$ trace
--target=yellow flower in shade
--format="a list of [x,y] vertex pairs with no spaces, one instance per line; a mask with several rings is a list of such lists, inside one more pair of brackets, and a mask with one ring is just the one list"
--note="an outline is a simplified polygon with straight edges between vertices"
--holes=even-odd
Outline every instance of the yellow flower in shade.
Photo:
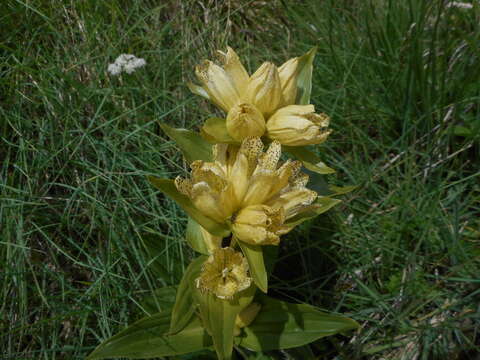
[[281,151],[281,144],[276,141],[272,142],[267,151],[263,152],[263,142],[257,137],[244,139],[240,147],[226,144],[218,144],[214,146],[215,158],[214,162],[195,161],[192,165],[192,174],[191,179],[176,178],[175,182],[178,190],[189,197],[197,208],[205,215],[219,222],[231,224],[232,233],[240,240],[252,244],[278,244],[279,237],[292,229],[286,225],[285,221],[304,211],[316,199],[317,195],[314,191],[307,189],[308,176],[300,172],[301,162],[288,160],[278,167]]
[[241,253],[235,251],[229,247],[224,248],[219,248],[215,249],[203,265],[200,276],[196,281],[197,287],[202,291],[210,291],[218,297],[222,299],[231,299],[237,293],[248,288],[251,284],[251,279],[248,275],[248,263]]
[[262,136],[264,133],[266,128],[265,124],[265,120],[261,112],[253,105],[246,103],[240,103],[242,104],[235,105],[228,113],[226,120],[226,125],[227,131],[232,138],[240,141],[249,136]]
[[329,123],[329,117],[324,114],[318,114],[314,113],[314,105],[290,105],[276,111],[269,119],[267,125],[267,135],[272,139],[279,141],[281,144],[291,146],[300,146],[312,144],[319,144],[325,141],[332,130],[327,130]]

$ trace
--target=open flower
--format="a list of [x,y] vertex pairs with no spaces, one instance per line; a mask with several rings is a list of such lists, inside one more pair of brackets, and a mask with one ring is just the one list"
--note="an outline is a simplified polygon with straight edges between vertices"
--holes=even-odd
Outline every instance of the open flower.
[[267,134],[269,138],[276,140],[285,145],[292,146],[300,146],[312,144],[319,144],[325,141],[332,130],[327,130],[329,123],[329,117],[324,114],[318,114],[314,113],[314,105],[289,105],[278,110],[270,118],[267,124]]
[[240,147],[232,145],[222,144],[215,145],[215,162],[195,161],[192,165],[192,175],[190,179],[177,178],[175,182],[178,190],[189,197],[195,206],[205,215],[221,223],[230,223],[233,234],[240,240],[248,243],[261,245],[270,244],[278,244],[280,236],[292,229],[287,224],[287,220],[307,209],[317,196],[316,192],[306,188],[308,176],[300,172],[301,163],[297,161],[288,161],[278,166],[281,153],[281,144],[275,140],[264,153],[263,144],[259,137],[252,137],[244,140]]
[[209,291],[213,293],[218,297],[222,299],[231,299],[237,293],[248,288],[251,284],[251,279],[248,275],[248,263],[241,253],[234,251],[231,247],[215,249],[203,265],[200,276],[196,281],[197,287],[202,291]]

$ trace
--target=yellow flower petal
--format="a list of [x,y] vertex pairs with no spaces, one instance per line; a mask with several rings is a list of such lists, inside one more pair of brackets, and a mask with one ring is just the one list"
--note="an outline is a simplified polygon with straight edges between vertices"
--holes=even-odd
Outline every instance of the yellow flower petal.
[[259,169],[270,170],[275,170],[276,168],[281,155],[281,144],[277,141],[273,141],[270,145],[266,152],[260,157],[258,163],[258,167]]
[[296,100],[297,90],[298,65],[299,59],[296,57],[291,59],[286,62],[278,69],[284,101],[283,106],[290,105],[294,104]]
[[203,64],[196,66],[196,74],[203,87],[213,102],[224,110],[228,112],[230,108],[234,106],[239,100],[239,94],[233,81],[224,69],[210,61],[206,60]]
[[202,212],[202,213],[218,222],[223,223],[231,214],[227,213],[222,205],[220,201],[219,194],[215,193],[206,182],[199,182],[201,183],[194,184],[192,190],[192,201],[196,208]]
[[261,111],[265,118],[267,118],[283,103],[282,88],[277,68],[274,64],[266,62],[260,66],[258,70],[252,75],[248,84],[244,98],[248,102],[253,104]]
[[239,94],[243,94],[245,91],[249,80],[249,76],[246,70],[240,60],[238,56],[235,52],[231,47],[227,47],[227,52],[225,53],[221,51],[216,52],[220,55],[221,62],[223,67],[225,71],[230,77],[234,83],[237,90]]
[[242,206],[247,206],[256,204],[260,204],[267,200],[270,193],[270,190],[273,185],[275,181],[275,172],[266,170],[262,170],[255,172],[249,182],[248,188],[242,202]]
[[317,197],[317,193],[313,191],[306,188],[296,188],[289,191],[281,194],[275,198],[268,201],[267,204],[272,207],[282,207],[285,211],[285,218],[288,219],[294,216],[305,207],[311,204]]

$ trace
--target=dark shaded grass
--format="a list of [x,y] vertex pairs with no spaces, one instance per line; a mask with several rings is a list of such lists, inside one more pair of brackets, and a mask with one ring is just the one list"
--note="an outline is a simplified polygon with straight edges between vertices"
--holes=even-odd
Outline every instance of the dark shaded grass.
[[[301,261],[300,269],[320,269],[320,276],[313,270],[305,270],[295,289],[297,299],[316,299],[324,308],[353,313],[362,321],[362,330],[353,340],[333,341],[331,358],[341,359],[362,358],[416,359],[473,358],[478,351],[478,233],[475,229],[478,225],[478,135],[477,131],[479,96],[478,55],[475,51],[478,44],[478,9],[466,10],[447,8],[442,2],[422,2],[370,1],[366,2],[308,2],[287,7],[289,13],[301,29],[302,40],[319,46],[315,73],[316,89],[312,98],[318,109],[332,115],[332,127],[336,130],[321,151],[334,168],[340,169],[338,176],[329,180],[343,184],[359,184],[361,189],[346,197],[344,204],[329,216],[334,226],[331,235],[325,235],[329,222],[318,220],[291,238],[302,236],[301,244],[288,244],[297,248],[300,255],[294,255],[290,266]],[[469,135],[456,136],[458,127],[469,126]],[[292,288],[279,288],[288,295]],[[312,248],[301,248],[308,243]]]

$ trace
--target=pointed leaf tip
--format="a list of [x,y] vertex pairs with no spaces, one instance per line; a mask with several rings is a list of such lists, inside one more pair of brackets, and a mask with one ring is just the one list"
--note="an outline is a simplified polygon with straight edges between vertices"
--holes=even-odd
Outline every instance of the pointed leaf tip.
[[189,130],[181,128],[174,128],[162,123],[159,125],[165,133],[175,142],[182,152],[187,162],[190,163],[195,160],[212,161],[213,159],[212,145],[205,141],[199,133]]

